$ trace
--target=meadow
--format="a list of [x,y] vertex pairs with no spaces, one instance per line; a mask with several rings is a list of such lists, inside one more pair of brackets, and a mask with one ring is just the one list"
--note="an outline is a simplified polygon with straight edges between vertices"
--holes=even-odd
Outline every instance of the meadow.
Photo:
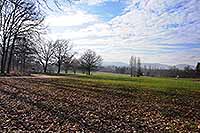
[[108,85],[119,88],[123,91],[123,89],[126,90],[133,91],[136,89],[147,89],[156,91],[160,91],[164,92],[173,93],[173,92],[182,93],[187,92],[185,93],[191,92],[195,92],[193,91],[199,92],[200,90],[200,79],[186,78],[180,78],[178,79],[174,78],[154,77],[130,77],[129,75],[123,74],[103,73],[93,73],[93,75],[87,75],[79,74],[75,75],[71,74],[65,75],[72,78],[74,78],[87,82],[93,82],[96,84],[101,84]]
[[75,75],[71,74],[64,74],[61,76],[56,76],[34,75],[34,77],[14,77],[0,78],[0,132],[50,132],[200,132],[200,82],[196,79],[154,78],[156,77],[131,77],[127,75],[112,74],[106,73],[93,73],[91,76],[80,74]]

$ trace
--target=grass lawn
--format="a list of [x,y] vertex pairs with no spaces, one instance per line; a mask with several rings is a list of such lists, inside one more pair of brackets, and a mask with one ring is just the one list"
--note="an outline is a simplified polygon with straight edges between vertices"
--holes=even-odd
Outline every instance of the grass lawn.
[[187,92],[185,93],[192,92],[200,92],[200,81],[197,80],[199,79],[186,79],[182,78],[178,79],[174,78],[150,77],[131,77],[128,75],[122,74],[102,73],[93,73],[93,75],[86,75],[80,74],[76,75],[70,74],[67,75],[69,79],[69,77],[76,78],[83,81],[88,82],[93,82],[97,84],[111,85],[111,86],[123,89],[127,89],[131,91],[131,89],[148,89],[166,92],[171,93],[177,92],[178,93],[182,93]]

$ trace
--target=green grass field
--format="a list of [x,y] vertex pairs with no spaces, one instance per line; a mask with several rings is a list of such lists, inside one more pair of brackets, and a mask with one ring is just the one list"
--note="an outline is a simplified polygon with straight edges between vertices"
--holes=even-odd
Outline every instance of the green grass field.
[[67,76],[75,78],[77,78],[80,80],[88,82],[93,82],[96,84],[107,85],[120,88],[123,90],[123,89],[127,90],[127,89],[131,91],[135,89],[147,89],[160,91],[169,92],[175,92],[179,93],[184,92],[199,92],[200,90],[200,80],[196,79],[180,79],[171,78],[151,77],[131,77],[128,75],[119,74],[103,73],[93,73],[92,75],[88,75],[76,74],[78,75],[68,74]]

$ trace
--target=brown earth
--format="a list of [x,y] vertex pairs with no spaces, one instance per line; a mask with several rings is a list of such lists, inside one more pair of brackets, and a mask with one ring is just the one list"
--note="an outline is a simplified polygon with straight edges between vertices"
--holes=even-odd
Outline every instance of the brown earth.
[[72,78],[61,78],[37,77],[31,78],[26,77],[22,78],[0,78],[0,132],[29,132],[33,131],[38,132],[74,132],[76,131],[83,132],[150,132],[200,132],[200,94],[195,93],[187,94],[168,94],[160,92],[154,92],[145,90],[141,91],[136,90],[131,92],[117,90],[112,86],[98,85],[92,82],[86,82]]

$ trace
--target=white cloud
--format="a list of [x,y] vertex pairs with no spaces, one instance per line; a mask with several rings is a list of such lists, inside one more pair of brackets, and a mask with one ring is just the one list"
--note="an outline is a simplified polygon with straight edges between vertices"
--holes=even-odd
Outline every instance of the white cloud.
[[93,5],[102,4],[102,3],[110,1],[110,2],[121,1],[119,0],[80,0],[75,3],[81,3],[89,5]]
[[[102,22],[97,16],[84,11],[67,9],[67,14],[59,17],[55,16],[47,18],[47,22],[52,26],[59,26],[64,28],[69,25],[64,32],[54,31],[50,36],[53,38],[68,38],[72,39],[76,47],[80,50],[90,48],[94,49],[100,53],[107,60],[125,61],[128,62],[128,58],[132,55],[140,56],[145,62],[160,62],[170,64],[185,63],[194,64],[198,59],[196,56],[199,50],[184,50],[178,51],[178,48],[187,47],[176,44],[183,44],[200,43],[200,5],[200,1],[192,0],[189,1],[185,0],[174,0],[170,1],[156,0],[132,0],[131,4],[125,10],[123,15],[114,18],[108,22]],[[97,4],[107,1],[105,0],[84,0],[80,1],[89,4]],[[77,26],[81,28],[75,30],[70,26]],[[187,55],[189,56],[183,58],[183,56]],[[195,55],[195,59],[191,57]]]
[[95,23],[95,22],[99,21],[97,16],[95,15],[93,15],[81,10],[77,10],[69,8],[67,9],[65,9],[65,13],[62,15],[57,16],[57,15],[52,16],[48,16],[45,21],[46,24],[50,26],[57,26],[61,27],[68,26],[79,26],[85,24]]

